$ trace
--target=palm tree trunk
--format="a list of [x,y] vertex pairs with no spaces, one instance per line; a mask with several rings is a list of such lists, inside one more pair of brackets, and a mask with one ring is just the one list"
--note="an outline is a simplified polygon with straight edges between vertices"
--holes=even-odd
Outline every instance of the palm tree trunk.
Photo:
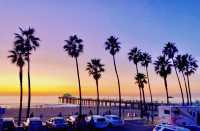
[[19,75],[20,83],[20,105],[19,109],[18,122],[18,126],[22,125],[21,124],[21,121],[22,109],[23,93],[23,67],[20,67]]
[[143,107],[144,111],[143,113],[145,113],[145,115],[147,111],[146,104],[145,96],[144,91],[144,84],[143,86],[141,82],[141,87],[143,99],[143,103],[144,109]]
[[80,101],[79,110],[79,114],[82,115],[82,99],[81,86],[80,82],[79,69],[77,57],[74,59],[76,60],[77,74],[78,78],[79,90],[79,97]]
[[[138,84],[140,95],[140,101],[142,101],[142,94],[140,86]],[[139,72],[138,69],[138,65],[136,63],[136,70],[137,76]]]
[[169,99],[168,90],[167,81],[167,77],[164,77],[164,81],[166,93],[167,100],[167,104],[169,104]]
[[30,111],[31,99],[31,88],[30,75],[30,59],[28,54],[28,61],[27,59],[28,65],[28,102],[27,111],[26,118],[29,118]]
[[[143,107],[142,102],[142,94],[140,86],[140,84],[138,84],[139,91],[140,95],[140,117],[143,118],[143,108],[142,105]],[[138,66],[139,65],[135,64],[136,68],[136,72],[138,76],[139,71],[138,70]],[[140,82],[139,81],[139,83],[140,83]]]
[[185,75],[187,76],[188,90],[189,94],[190,105],[192,105],[192,99],[190,86],[189,75]]
[[148,67],[146,65],[146,71],[148,84],[149,91],[151,100],[151,110],[152,122],[154,118],[153,117],[153,101],[151,89],[149,77],[148,71]]
[[148,72],[148,70],[146,66],[146,71],[148,84],[149,90],[151,101],[151,103],[153,103],[152,94],[151,90],[149,77]]
[[99,90],[98,79],[96,79],[96,83],[97,91],[97,115],[99,115]]
[[173,64],[175,71],[178,81],[181,93],[182,101],[182,105],[184,105],[185,104],[184,99],[182,86],[180,80],[176,67],[174,65],[174,61],[172,57]]
[[117,70],[115,59],[115,57],[113,54],[113,61],[116,75],[118,84],[119,100],[119,116],[121,119],[121,90],[120,85],[119,76]]
[[187,99],[187,104],[188,106],[190,102],[189,99],[188,89],[185,76],[182,70],[182,74],[184,81],[185,87]]

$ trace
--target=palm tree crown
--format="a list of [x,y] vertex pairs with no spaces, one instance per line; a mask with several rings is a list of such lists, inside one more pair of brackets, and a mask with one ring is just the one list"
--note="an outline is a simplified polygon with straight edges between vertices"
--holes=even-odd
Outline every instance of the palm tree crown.
[[143,85],[147,83],[146,77],[147,78],[143,73],[138,73],[135,78],[137,84],[141,86],[141,88],[145,87],[143,86],[141,85]]
[[185,66],[187,63],[186,59],[184,57],[186,56],[182,55],[177,55],[175,61],[174,62],[174,66],[178,68],[179,72],[181,72],[185,70]]
[[121,49],[120,44],[122,43],[118,42],[118,38],[113,37],[115,36],[110,36],[105,43],[106,47],[105,46],[105,50],[109,50],[111,55],[115,55],[118,51],[119,53],[120,47]]
[[15,49],[13,50],[8,51],[12,54],[7,57],[10,58],[11,58],[11,62],[14,63],[16,63],[17,66],[22,67],[24,66],[25,62],[24,63],[24,58],[20,52]]
[[8,51],[12,54],[7,57],[10,58],[11,58],[12,63],[16,63],[16,65],[20,67],[24,66],[25,62],[24,61],[24,55],[26,51],[24,44],[24,40],[23,37],[18,34],[15,34],[14,48],[15,49]]
[[162,77],[167,77],[167,75],[171,74],[171,66],[172,66],[169,60],[169,59],[166,58],[166,56],[159,56],[155,62],[154,61],[155,69],[156,73],[160,75]]
[[163,54],[168,56],[169,59],[173,59],[176,53],[178,53],[178,50],[176,46],[175,47],[175,43],[169,42],[165,45],[165,46],[162,52]]
[[146,53],[142,53],[142,57],[140,58],[142,58],[141,65],[147,67],[148,67],[151,62],[152,64],[152,60],[151,55],[145,52]]
[[184,56],[183,54],[183,59],[185,62],[185,74],[188,75],[194,74],[198,67],[197,62],[197,60],[194,60],[196,59],[191,56],[193,55],[186,54]]
[[40,40],[39,38],[34,36],[35,32],[35,29],[34,28],[30,28],[30,26],[28,30],[24,30],[20,28],[20,30],[23,36],[25,36],[25,47],[27,52],[26,55],[28,55],[29,54],[30,56],[30,52],[34,49],[35,51],[38,46],[39,48],[39,44]]
[[129,61],[133,61],[134,64],[136,64],[141,61],[141,58],[142,54],[141,49],[140,51],[137,47],[133,47],[135,48],[132,48],[128,54],[128,57]]
[[86,69],[89,73],[89,75],[93,75],[93,77],[96,81],[97,80],[101,77],[101,73],[105,71],[103,63],[102,65],[100,59],[92,59],[90,63],[89,61],[87,64],[87,68]]
[[83,52],[83,45],[81,43],[84,41],[76,36],[78,35],[72,35],[74,36],[70,36],[69,39],[70,40],[66,40],[64,41],[68,44],[64,45],[63,49],[64,47],[64,50],[68,52],[69,56],[77,58],[80,54],[81,53]]
[[177,55],[175,62],[175,66],[179,69],[180,72],[184,72],[186,76],[187,75],[190,75],[194,73],[196,72],[194,71],[196,71],[198,67],[197,63],[197,59],[196,61],[192,56],[193,55],[185,54],[183,55]]

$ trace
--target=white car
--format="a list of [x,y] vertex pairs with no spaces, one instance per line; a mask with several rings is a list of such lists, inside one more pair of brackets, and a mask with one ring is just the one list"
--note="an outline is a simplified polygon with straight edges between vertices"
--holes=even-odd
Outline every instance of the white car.
[[105,117],[109,124],[109,126],[115,126],[113,127],[118,126],[123,126],[124,124],[124,120],[122,120],[119,116],[115,115],[106,115],[103,117]]
[[43,126],[42,119],[41,121],[40,117],[31,117],[33,118],[28,118],[23,124],[25,129],[32,130],[36,130],[34,131],[38,130],[42,130]]
[[78,115],[71,115],[73,116],[69,116],[66,120],[67,121],[69,125],[74,126],[75,122],[78,117]]
[[158,126],[157,124],[153,130],[154,131],[190,131],[190,130],[186,128],[173,125],[167,124],[159,124]]
[[105,117],[98,115],[94,115],[86,117],[86,121],[89,125],[90,126],[93,128],[104,128],[108,127],[109,124]]
[[52,117],[54,118],[50,118],[50,119],[46,121],[46,126],[52,128],[67,128],[67,124],[64,119],[63,117]]

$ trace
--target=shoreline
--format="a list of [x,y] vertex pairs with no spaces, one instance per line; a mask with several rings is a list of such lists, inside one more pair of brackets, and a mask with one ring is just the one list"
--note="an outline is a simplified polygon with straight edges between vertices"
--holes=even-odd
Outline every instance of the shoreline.
[[[63,117],[66,117],[70,115],[74,115],[74,114],[78,113],[79,109],[79,107],[77,106],[70,106],[72,107],[66,106],[58,106],[54,107],[46,106],[42,106],[44,107],[31,108],[31,114],[33,111],[34,116],[39,117],[41,117],[42,120],[45,121],[49,118],[54,117],[59,115],[59,113],[62,113]],[[2,116],[3,117],[13,117],[17,120],[18,117],[18,113],[19,109],[17,108],[7,108],[6,107],[5,112]],[[110,110],[112,114],[118,114],[118,107],[100,107],[100,115],[102,115]],[[128,109],[122,109],[122,117],[125,118],[126,118],[128,113],[135,114],[139,113],[139,111],[138,110]],[[83,110],[83,114],[89,114],[90,110],[94,113],[92,114],[96,114],[96,107],[94,107],[84,106],[82,112]],[[26,109],[28,108],[23,108],[22,111],[22,120],[25,120],[26,113]]]

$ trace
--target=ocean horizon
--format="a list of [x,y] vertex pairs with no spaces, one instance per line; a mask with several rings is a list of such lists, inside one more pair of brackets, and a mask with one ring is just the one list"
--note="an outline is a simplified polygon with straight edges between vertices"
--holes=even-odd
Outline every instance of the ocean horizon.
[[[32,96],[31,106],[49,105],[53,105],[62,104],[59,100],[58,97],[60,96]],[[19,96],[0,96],[0,106],[5,107],[18,107],[19,105]],[[155,102],[165,102],[165,97],[161,96],[157,96],[153,98],[154,103]],[[175,97],[171,99],[170,98],[170,102],[175,103],[181,103],[181,97]],[[139,97],[123,96],[125,97],[122,97],[123,100],[139,100]],[[116,96],[101,96],[100,99],[118,99],[118,97]],[[23,99],[23,107],[26,107],[27,105],[28,96],[24,96]],[[200,100],[200,98],[198,97],[194,97],[193,100],[193,102],[198,101]],[[85,96],[82,98],[97,98],[94,96]],[[150,100],[150,98],[148,97],[146,97],[146,101],[149,102]]]

